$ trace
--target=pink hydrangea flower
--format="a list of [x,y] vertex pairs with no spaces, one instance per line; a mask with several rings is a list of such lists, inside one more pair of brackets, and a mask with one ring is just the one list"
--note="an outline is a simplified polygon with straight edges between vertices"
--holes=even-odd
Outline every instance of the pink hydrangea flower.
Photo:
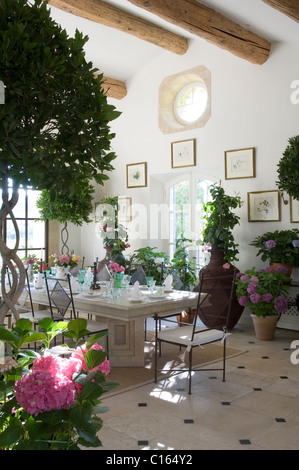
[[248,303],[248,298],[245,296],[241,296],[239,299],[239,303],[240,305],[245,307]]
[[43,412],[61,409],[69,409],[71,405],[76,404],[76,388],[74,382],[61,374],[53,375],[49,372],[45,370],[33,370],[31,374],[26,375],[16,382],[15,387],[15,396],[19,403],[24,409],[24,410],[33,415],[36,415]]
[[254,293],[250,295],[250,301],[255,304],[257,304],[261,298],[261,295],[257,293]]

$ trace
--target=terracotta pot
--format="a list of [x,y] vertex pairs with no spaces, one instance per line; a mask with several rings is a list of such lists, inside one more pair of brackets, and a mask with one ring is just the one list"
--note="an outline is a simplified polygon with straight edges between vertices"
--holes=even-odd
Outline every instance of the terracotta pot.
[[193,324],[195,315],[196,314],[196,310],[194,307],[189,313],[188,309],[187,311],[182,311],[181,314],[177,315],[176,317],[180,327],[190,324],[190,323]]
[[260,340],[267,341],[271,341],[274,339],[276,327],[277,322],[280,316],[281,315],[275,315],[263,317],[257,317],[256,315],[252,314],[251,313],[251,317],[252,317],[255,330],[256,338]]
[[[210,262],[204,269],[206,273],[207,277],[216,277],[226,275],[232,275],[235,268],[231,264],[229,269],[225,270],[222,266],[227,263],[224,259],[224,251],[219,249],[211,249],[211,255]],[[233,296],[231,312],[229,321],[228,325],[228,329],[232,329],[236,325],[240,318],[245,308],[238,303],[237,297],[234,290]],[[219,305],[221,305],[221,300],[218,295],[217,298],[211,299],[211,303],[215,306],[215,315],[217,315],[217,311],[219,311]],[[231,287],[231,284],[229,281],[227,288],[229,291]],[[213,327],[218,325],[213,322],[213,324],[207,326]],[[199,287],[198,286],[193,289],[198,291]],[[223,320],[220,320],[221,324],[223,323]],[[205,318],[201,318],[203,322]],[[239,270],[236,271],[239,272]]]

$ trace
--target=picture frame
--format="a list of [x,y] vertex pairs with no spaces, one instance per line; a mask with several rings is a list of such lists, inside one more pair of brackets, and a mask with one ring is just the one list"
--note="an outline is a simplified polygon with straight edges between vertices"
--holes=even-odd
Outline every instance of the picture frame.
[[299,223],[299,201],[294,199],[292,198],[294,197],[290,197],[290,222],[293,223]]
[[171,168],[179,168],[192,166],[196,166],[196,150],[195,139],[190,139],[188,140],[180,141],[171,143]]
[[146,187],[147,185],[147,164],[146,162],[142,162],[140,163],[128,164],[126,165],[127,187],[128,188]]
[[119,206],[118,217],[119,222],[130,222],[132,219],[132,198],[130,197],[118,197],[118,202]]
[[234,179],[251,178],[255,177],[255,148],[246,148],[242,149],[231,150],[225,151],[225,180]]
[[271,190],[269,191],[262,191],[248,192],[248,221],[252,222],[281,221],[280,206],[280,195],[279,191],[275,190]]

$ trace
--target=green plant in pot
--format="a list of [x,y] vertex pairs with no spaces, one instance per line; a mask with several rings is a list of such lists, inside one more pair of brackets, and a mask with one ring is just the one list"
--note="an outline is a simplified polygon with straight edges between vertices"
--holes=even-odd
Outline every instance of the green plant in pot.
[[267,232],[257,237],[253,240],[252,245],[258,248],[257,256],[260,256],[263,261],[267,262],[271,265],[283,264],[286,268],[288,276],[291,276],[292,266],[299,267],[299,230],[295,229],[291,229],[289,230],[277,230],[273,232]]
[[286,294],[290,286],[286,283],[287,279],[282,269],[275,271],[272,265],[264,269],[257,270],[255,267],[242,273],[238,273],[236,281],[236,295],[241,306],[249,308],[253,319],[257,338],[263,340],[273,340],[277,322],[281,314],[285,312],[288,307]]
[[[203,243],[211,244],[211,259],[205,269],[211,277],[223,276],[227,274],[232,274],[234,270],[232,263],[238,260],[238,245],[235,241],[232,231],[239,222],[240,217],[234,213],[234,210],[241,207],[241,198],[238,196],[231,196],[227,195],[222,187],[213,184],[210,189],[212,200],[202,205],[205,212],[204,218],[205,222],[203,233]],[[228,328],[230,329],[234,327],[238,321],[244,309],[238,302],[235,294],[233,297],[231,313]]]

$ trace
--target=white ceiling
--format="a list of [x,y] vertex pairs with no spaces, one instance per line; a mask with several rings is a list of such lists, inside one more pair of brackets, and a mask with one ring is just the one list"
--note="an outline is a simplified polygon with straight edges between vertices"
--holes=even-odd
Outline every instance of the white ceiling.
[[[76,29],[90,38],[85,46],[86,59],[92,62],[94,67],[110,78],[126,81],[145,65],[163,53],[163,49],[127,34],[73,15],[50,6],[52,18],[66,30],[69,36],[73,37]],[[216,10],[271,42],[288,42],[299,43],[299,24],[266,4],[261,0],[200,0],[201,3]],[[146,19],[171,31],[182,35],[193,40],[202,40],[197,37],[177,27],[142,9],[136,7],[126,0],[105,0],[110,4]]]

